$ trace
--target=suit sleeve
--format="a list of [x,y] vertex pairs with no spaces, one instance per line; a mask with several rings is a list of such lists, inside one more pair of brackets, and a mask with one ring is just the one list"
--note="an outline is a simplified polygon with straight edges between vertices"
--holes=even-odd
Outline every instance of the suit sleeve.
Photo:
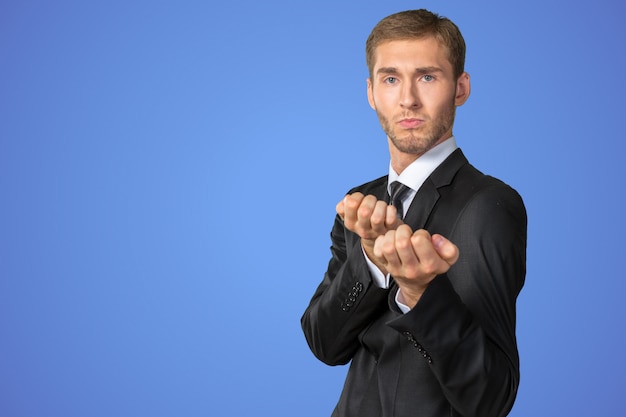
[[515,333],[515,302],[524,281],[526,253],[526,213],[522,200],[514,190],[503,184],[484,189],[473,197],[461,211],[447,237],[459,247],[460,258],[447,274],[435,277],[416,306],[408,313],[388,323],[411,341],[429,363],[446,397],[455,410],[463,416],[505,416],[510,410],[515,399],[519,382],[519,361]]
[[359,237],[345,228],[341,219],[337,215],[331,234],[331,248],[332,256],[323,280],[315,292],[301,319],[301,323],[308,345],[316,357],[323,362],[330,365],[347,364],[360,346],[358,337],[362,330],[375,320],[387,306],[388,289],[380,289],[372,280],[361,246]]

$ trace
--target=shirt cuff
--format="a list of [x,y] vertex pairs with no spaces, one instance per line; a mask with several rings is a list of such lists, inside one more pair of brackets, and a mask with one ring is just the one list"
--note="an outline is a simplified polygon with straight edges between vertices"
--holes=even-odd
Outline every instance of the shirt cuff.
[[388,273],[387,275],[383,274],[377,266],[370,260],[364,250],[362,246],[361,248],[364,256],[367,263],[370,274],[376,286],[383,289],[389,289],[389,284],[390,276]]
[[398,307],[402,312],[404,314],[408,313],[411,309],[400,300],[403,300],[400,290],[398,289],[395,296],[395,301]]
[[[390,280],[390,274],[383,274],[380,270],[368,257],[362,247],[363,254],[369,269],[374,284],[380,288],[384,289],[388,289]],[[399,288],[395,296],[395,301],[398,307],[402,312],[404,314],[408,313],[411,309],[409,307],[400,301],[401,297]]]

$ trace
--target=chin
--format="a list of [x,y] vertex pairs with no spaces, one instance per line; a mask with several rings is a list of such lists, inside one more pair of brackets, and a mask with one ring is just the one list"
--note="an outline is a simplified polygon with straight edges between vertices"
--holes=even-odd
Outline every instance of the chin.
[[424,153],[436,145],[437,141],[436,139],[429,139],[410,137],[403,139],[391,139],[393,144],[400,152],[410,154],[416,155],[420,155]]

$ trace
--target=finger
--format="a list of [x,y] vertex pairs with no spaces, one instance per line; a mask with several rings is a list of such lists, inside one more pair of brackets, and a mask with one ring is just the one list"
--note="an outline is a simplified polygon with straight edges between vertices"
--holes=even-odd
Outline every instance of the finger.
[[439,255],[434,248],[431,240],[431,236],[428,231],[422,229],[413,233],[411,237],[411,242],[413,250],[419,262],[419,268],[421,272],[428,275],[446,272],[449,266]]
[[[420,267],[425,274],[431,274],[438,275],[447,272],[458,256],[453,252],[458,251],[455,246],[444,237],[445,241],[441,240],[442,236],[433,239],[426,230],[421,230],[413,234],[412,239],[414,249],[420,262]],[[445,254],[445,260],[433,245],[441,245],[440,247]],[[450,248],[448,244],[452,246]]]
[[402,220],[398,218],[397,213],[397,209],[393,205],[387,204],[386,207],[386,214],[385,225],[387,230],[396,229],[399,225],[404,224]]
[[360,222],[364,224],[370,224],[372,214],[377,201],[376,197],[371,195],[367,195],[362,198],[359,206],[357,212],[357,216]]
[[345,197],[341,201],[337,203],[336,207],[336,211],[337,213],[340,217],[343,220],[345,216],[345,207],[344,203]]
[[400,262],[405,269],[413,270],[419,266],[419,260],[417,257],[413,247],[412,238],[413,233],[411,229],[408,225],[401,225],[396,229],[394,245]]
[[432,243],[434,248],[442,259],[449,265],[456,263],[459,257],[459,252],[458,247],[449,240],[443,236],[438,234],[432,235]]
[[352,230],[357,221],[357,211],[364,196],[360,193],[353,193],[355,194],[346,195],[342,201],[344,210],[344,221],[348,229]]
[[356,228],[357,232],[362,238],[375,239],[380,234],[385,232],[374,232],[371,220],[376,205],[377,199],[374,195],[368,195],[363,197],[357,212],[357,221]]
[[388,271],[388,272],[393,274],[401,268],[401,263],[398,257],[395,247],[395,231],[391,230],[385,234],[378,237],[375,242],[374,249],[374,253],[377,258],[381,259]]
[[[434,252],[434,248],[432,247],[431,236],[429,232],[423,229],[419,229],[412,234],[411,239],[412,245],[416,254],[422,254],[422,256],[426,256],[429,250]],[[420,259],[422,258],[418,256]]]
[[378,200],[375,203],[370,219],[371,226],[374,232],[380,235],[386,233],[387,229],[386,225],[387,209],[388,204],[386,202]]
[[374,251],[374,256],[384,261],[385,265],[387,263],[385,257],[384,259],[383,247],[385,239],[385,235],[381,235],[376,238],[374,244],[373,253]]

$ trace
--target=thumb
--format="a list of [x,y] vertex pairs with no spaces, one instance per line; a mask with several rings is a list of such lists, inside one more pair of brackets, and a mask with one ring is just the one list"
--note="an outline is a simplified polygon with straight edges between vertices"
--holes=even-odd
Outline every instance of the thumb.
[[456,263],[459,257],[459,251],[457,246],[449,240],[443,236],[438,234],[433,234],[431,240],[433,246],[439,255],[444,261],[450,265]]
[[345,214],[345,207],[344,202],[347,197],[346,195],[336,206],[336,211],[337,213],[343,221]]

